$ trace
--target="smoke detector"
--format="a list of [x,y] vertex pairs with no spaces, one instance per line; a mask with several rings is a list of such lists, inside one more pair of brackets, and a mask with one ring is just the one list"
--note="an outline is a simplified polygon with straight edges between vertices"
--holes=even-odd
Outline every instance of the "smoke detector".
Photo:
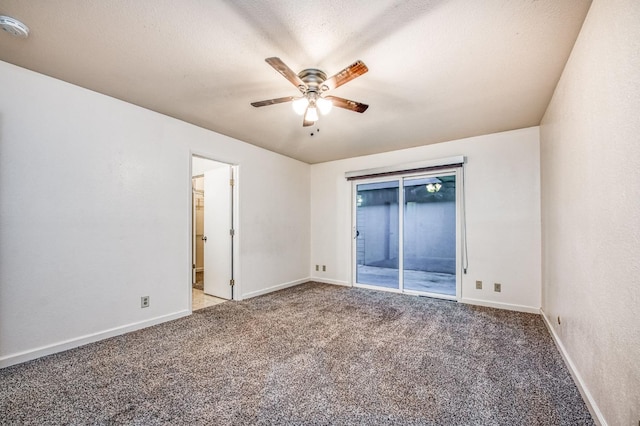
[[7,16],[0,16],[0,28],[6,32],[16,37],[23,38],[27,38],[29,33],[29,29],[26,25],[14,18]]

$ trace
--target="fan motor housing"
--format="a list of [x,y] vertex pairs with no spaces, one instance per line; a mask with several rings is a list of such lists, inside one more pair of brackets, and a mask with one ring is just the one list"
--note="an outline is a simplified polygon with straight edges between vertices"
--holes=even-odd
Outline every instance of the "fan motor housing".
[[327,78],[326,73],[318,69],[313,68],[309,68],[303,70],[298,73],[298,76],[307,86],[316,88],[320,86]]

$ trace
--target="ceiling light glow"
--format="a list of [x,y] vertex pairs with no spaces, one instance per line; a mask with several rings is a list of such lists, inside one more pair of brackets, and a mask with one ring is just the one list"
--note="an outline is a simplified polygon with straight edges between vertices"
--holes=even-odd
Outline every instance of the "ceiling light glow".
[[317,99],[316,104],[319,110],[322,115],[327,115],[331,110],[333,106],[333,103],[329,100],[321,97]]
[[310,106],[307,110],[305,117],[305,121],[308,121],[315,122],[319,119],[318,115],[317,110],[314,106]]
[[309,104],[309,99],[308,101],[307,97],[303,96],[294,100],[292,103],[292,107],[296,114],[300,115],[304,114]]

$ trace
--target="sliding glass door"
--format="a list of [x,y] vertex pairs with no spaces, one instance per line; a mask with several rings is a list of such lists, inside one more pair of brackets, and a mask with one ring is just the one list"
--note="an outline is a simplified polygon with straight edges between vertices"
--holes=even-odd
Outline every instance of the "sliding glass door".
[[399,207],[400,185],[398,181],[385,181],[358,184],[356,196],[356,220],[357,224],[355,240],[356,258],[356,282],[361,284],[377,286],[394,289],[399,289]]
[[404,290],[438,294],[452,296],[456,296],[456,194],[455,175],[437,175],[439,176],[404,179],[404,213],[403,264]]
[[356,286],[371,287],[401,292],[415,293],[445,298],[455,299],[459,294],[459,230],[458,198],[460,193],[457,183],[457,170],[436,173],[372,180],[354,181],[354,282]]

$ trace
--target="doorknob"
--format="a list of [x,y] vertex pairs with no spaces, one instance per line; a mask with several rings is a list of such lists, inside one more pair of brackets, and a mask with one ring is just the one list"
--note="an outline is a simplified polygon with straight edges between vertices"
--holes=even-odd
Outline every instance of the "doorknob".
[[205,242],[207,241],[207,237],[206,236],[202,236],[201,239],[202,240]]

